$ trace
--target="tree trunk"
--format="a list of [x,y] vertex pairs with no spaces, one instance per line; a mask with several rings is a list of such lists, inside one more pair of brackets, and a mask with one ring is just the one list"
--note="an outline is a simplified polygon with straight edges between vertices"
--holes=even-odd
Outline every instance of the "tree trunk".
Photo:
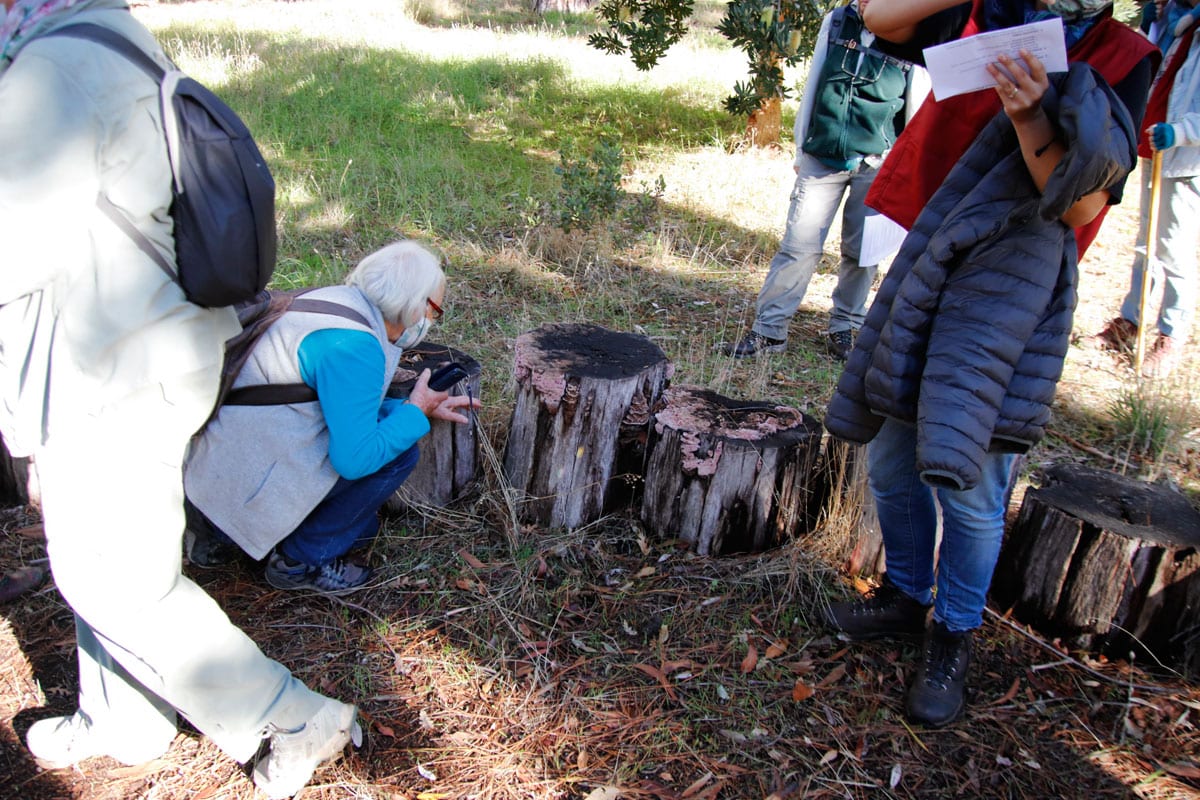
[[516,339],[514,373],[518,389],[504,457],[504,472],[511,485],[525,496],[520,509],[523,519],[551,527],[576,528],[632,500],[641,476],[649,418],[674,369],[662,350],[643,336],[615,332],[588,324],[560,324],[543,326]]
[[596,0],[533,0],[532,9],[535,13],[542,14],[554,11],[572,13],[581,13],[590,9],[594,4]]
[[[445,507],[469,491],[475,483],[479,465],[475,422],[466,425],[440,420],[431,420],[429,434],[419,442],[420,459],[412,474],[385,505],[384,510],[396,513],[413,506]],[[469,377],[449,391],[451,395],[461,396],[468,393],[478,399],[481,366],[477,361],[464,353],[444,345],[423,342],[405,351],[387,394],[391,397],[404,398],[409,395],[421,371],[427,368],[435,370],[452,360],[466,367]]]
[[821,423],[793,408],[730,399],[697,387],[673,387],[665,393],[662,407],[654,414],[648,449],[641,515],[647,529],[661,537],[680,538],[701,555],[718,555],[739,552],[758,552],[777,545],[799,528],[806,529],[814,496],[815,468],[821,440]]
[[1045,633],[1065,638],[1071,645],[1122,657],[1142,647],[1161,660],[1200,669],[1200,515],[1183,497],[1167,489],[1098,470],[1064,464],[1049,471],[1045,487],[1027,491],[1018,518],[1002,550],[992,585],[993,598],[1005,607],[1011,606],[1016,617]]
[[750,115],[747,126],[747,138],[756,147],[763,147],[779,145],[781,141],[782,118],[781,101],[777,96],[764,101],[760,108]]

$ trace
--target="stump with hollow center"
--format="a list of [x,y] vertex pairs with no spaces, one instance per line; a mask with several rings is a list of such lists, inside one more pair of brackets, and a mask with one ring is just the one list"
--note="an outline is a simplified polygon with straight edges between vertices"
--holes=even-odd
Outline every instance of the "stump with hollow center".
[[632,499],[635,482],[640,481],[650,410],[661,395],[674,369],[661,349],[643,336],[616,332],[588,324],[550,324],[521,335],[515,342],[514,370],[516,397],[503,463],[506,478],[522,497],[519,509],[523,519],[551,527],[573,528],[589,523]]
[[1016,521],[1002,550],[992,585],[993,598],[1022,621],[1048,635],[1061,637],[1071,645],[1122,657],[1143,647],[1164,662],[1200,667],[1200,514],[1184,497],[1168,489],[1107,472],[1074,465],[1060,465],[1049,470],[1044,487],[1028,490]]
[[822,436],[820,423],[796,409],[777,405],[731,399],[701,388],[684,386],[669,389],[652,420],[640,517],[648,530],[662,537],[680,538],[702,556],[762,551],[782,542],[811,518],[817,460]]
[[[440,420],[430,420],[430,433],[419,441],[420,459],[413,472],[397,492],[385,504],[385,510],[395,512],[414,506],[444,507],[471,490],[478,476],[479,464],[475,423],[461,424]],[[389,397],[404,398],[409,395],[421,371],[427,368],[434,371],[452,360],[462,364],[468,372],[468,378],[450,390],[451,395],[465,395],[468,387],[472,396],[478,399],[481,368],[479,362],[462,352],[441,344],[423,342],[404,352],[387,394]],[[470,417],[464,408],[462,413]]]

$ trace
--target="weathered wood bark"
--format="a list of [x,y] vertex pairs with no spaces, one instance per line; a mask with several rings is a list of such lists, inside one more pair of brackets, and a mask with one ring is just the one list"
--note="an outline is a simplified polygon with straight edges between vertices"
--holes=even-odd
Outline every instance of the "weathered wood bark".
[[33,473],[29,458],[16,458],[12,456],[2,438],[0,438],[0,506],[19,506],[38,502],[35,473]]
[[514,366],[517,394],[504,457],[504,472],[511,485],[524,496],[519,510],[523,518],[546,526],[572,528],[585,524],[633,499],[636,480],[640,480],[650,410],[659,399],[674,369],[663,351],[645,337],[611,331],[591,324],[554,324],[524,334],[516,340]]
[[1143,646],[1162,661],[1200,669],[1200,515],[1183,497],[1164,488],[1093,469],[1070,465],[1052,468],[1045,486],[1027,491],[1018,518],[1002,550],[992,586],[993,599],[1006,608],[1011,606],[1016,617],[1046,634],[1061,637],[1071,645],[1122,657]]
[[688,543],[698,554],[709,555],[761,551],[775,546],[805,526],[810,515],[821,437],[820,423],[794,408],[730,399],[699,387],[669,388],[651,422],[641,516],[648,530],[662,537],[676,537]]
[[[479,463],[475,425],[432,420],[429,434],[419,442],[420,459],[412,474],[385,505],[385,511],[398,512],[415,505],[443,507],[470,491],[478,475]],[[427,368],[434,370],[453,360],[461,364],[469,371],[465,387],[461,384],[451,390],[451,395],[464,395],[468,387],[471,395],[478,398],[481,366],[476,360],[462,352],[441,344],[423,342],[405,352],[387,394],[391,397],[407,397],[421,371]]]

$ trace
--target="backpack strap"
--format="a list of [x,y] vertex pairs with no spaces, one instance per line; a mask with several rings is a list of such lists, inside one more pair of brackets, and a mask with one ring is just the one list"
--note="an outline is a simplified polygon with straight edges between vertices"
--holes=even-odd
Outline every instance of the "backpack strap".
[[[163,101],[164,83],[168,72],[145,52],[122,35],[106,27],[92,23],[76,23],[42,34],[47,37],[61,36],[86,40],[105,47],[121,56],[139,68],[160,86],[160,105],[164,117],[163,122],[164,130],[177,132],[173,115],[173,105]],[[179,278],[176,268],[149,240],[103,193],[98,192],[95,205],[145,254],[173,281],[178,282]],[[178,172],[174,153],[178,152],[177,143],[173,144],[168,135],[168,150],[171,161],[173,181]]]
[[226,364],[222,377],[223,390],[217,405],[257,406],[270,405],[286,405],[313,402],[318,399],[316,391],[305,383],[281,384],[258,384],[233,389],[232,384],[241,370],[257,342],[270,326],[288,312],[316,313],[342,317],[372,329],[371,323],[356,310],[339,303],[302,297],[314,288],[290,292],[262,292],[256,300],[239,307],[239,320],[243,325],[243,331],[228,342],[226,348]]

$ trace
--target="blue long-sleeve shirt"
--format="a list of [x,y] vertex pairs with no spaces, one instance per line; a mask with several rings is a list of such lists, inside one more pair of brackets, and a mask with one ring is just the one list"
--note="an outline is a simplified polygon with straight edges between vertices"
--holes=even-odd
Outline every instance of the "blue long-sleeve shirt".
[[301,378],[315,390],[330,434],[329,458],[334,470],[345,479],[356,479],[372,474],[412,446],[430,430],[429,421],[419,407],[398,399],[386,398],[380,403],[378,398],[385,361],[383,351],[372,334],[359,330],[332,328],[312,332],[303,339],[298,350]]

